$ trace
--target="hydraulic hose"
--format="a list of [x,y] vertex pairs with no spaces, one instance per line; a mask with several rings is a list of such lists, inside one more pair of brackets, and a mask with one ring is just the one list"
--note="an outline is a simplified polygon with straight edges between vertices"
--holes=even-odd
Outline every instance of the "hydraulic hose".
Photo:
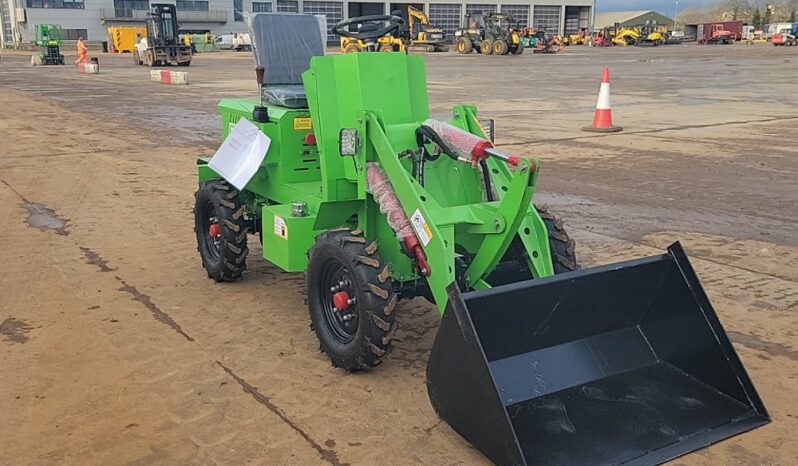
[[[424,125],[420,125],[416,130],[416,139],[419,147],[423,147],[425,138],[438,146],[441,150],[441,151],[454,160],[458,160],[458,156],[448,145],[431,127]],[[434,157],[429,159],[434,160]]]

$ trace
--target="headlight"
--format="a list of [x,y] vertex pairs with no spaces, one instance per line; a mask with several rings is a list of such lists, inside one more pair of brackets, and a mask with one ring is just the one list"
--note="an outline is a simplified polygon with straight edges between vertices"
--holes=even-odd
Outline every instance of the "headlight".
[[341,156],[352,156],[357,155],[360,143],[357,129],[353,128],[344,128],[340,130],[339,137],[339,149]]

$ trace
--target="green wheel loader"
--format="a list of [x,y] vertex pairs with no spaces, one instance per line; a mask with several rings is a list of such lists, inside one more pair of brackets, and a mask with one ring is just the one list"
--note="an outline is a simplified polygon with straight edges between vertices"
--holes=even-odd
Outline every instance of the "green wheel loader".
[[[443,315],[426,371],[431,406],[454,429],[497,464],[657,464],[768,422],[768,414],[728,339],[682,248],[676,242],[662,255],[579,271],[572,241],[557,218],[531,203],[541,167],[536,160],[510,156],[493,147],[493,123],[480,117],[474,105],[457,105],[447,122],[429,119],[423,57],[404,54],[366,53],[324,56],[323,27],[313,15],[256,14],[249,17],[261,94],[259,99],[223,100],[219,105],[224,143],[215,157],[198,159],[199,189],[196,196],[196,234],[204,268],[215,281],[239,280],[246,266],[248,241],[259,240],[264,258],[287,272],[305,272],[310,320],[322,347],[334,365],[349,371],[370,370],[388,358],[401,313],[400,299],[424,295]],[[402,19],[391,15],[348,19],[332,29],[337,34],[372,44],[401,27]],[[215,161],[225,147],[241,148],[240,160],[260,157],[244,181],[236,173],[224,177]],[[268,141],[268,147],[248,152],[238,133]],[[257,131],[236,133],[251,124]]]

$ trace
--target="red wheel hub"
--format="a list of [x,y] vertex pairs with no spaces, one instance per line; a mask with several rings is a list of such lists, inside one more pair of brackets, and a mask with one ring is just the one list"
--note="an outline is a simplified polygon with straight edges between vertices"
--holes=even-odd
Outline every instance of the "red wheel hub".
[[221,227],[219,223],[212,223],[209,228],[209,235],[213,238],[215,238],[221,235]]
[[334,307],[340,311],[348,310],[349,305],[349,300],[350,298],[348,293],[344,290],[337,292],[333,294],[333,303]]

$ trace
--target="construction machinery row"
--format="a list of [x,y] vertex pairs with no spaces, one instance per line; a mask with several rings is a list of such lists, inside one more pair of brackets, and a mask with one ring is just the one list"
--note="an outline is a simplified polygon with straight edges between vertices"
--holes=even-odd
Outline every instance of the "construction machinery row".
[[[373,45],[377,51],[390,52],[423,51],[428,52],[445,52],[449,50],[445,33],[442,29],[431,26],[428,16],[423,11],[411,5],[407,5],[407,19],[402,11],[393,11],[392,15],[402,18],[404,22],[395,33],[381,37]],[[340,40],[341,50],[345,53],[367,51],[367,45],[361,40],[354,39],[349,37],[341,36]],[[374,24],[367,20],[371,17],[362,17],[366,22],[358,26],[359,28],[366,27],[367,29]]]
[[[394,33],[385,35],[368,44],[361,40],[341,35],[340,41],[341,49],[344,53],[365,51],[402,52],[417,50],[432,52],[448,52],[447,38],[443,30],[431,26],[427,15],[421,10],[409,5],[407,5],[407,21],[401,11],[392,12],[393,16],[401,18],[402,22]],[[455,32],[454,38],[458,52],[462,54],[481,53],[485,55],[523,54],[525,45],[520,33],[515,27],[515,23],[511,15],[491,12],[470,14],[465,18],[463,26]],[[363,23],[353,23],[353,31],[365,32],[374,27],[373,16],[360,17]]]
[[617,22],[613,27],[606,27],[596,32],[592,39],[594,46],[627,46],[631,45],[642,46],[651,46],[664,45],[670,43],[670,35],[666,26],[656,25],[632,26],[622,26]]
[[[255,14],[248,17],[256,59],[260,99],[223,99],[219,104],[223,143],[216,155],[197,160],[199,188],[195,198],[195,231],[201,262],[209,278],[222,282],[240,279],[246,269],[251,239],[258,242],[264,258],[286,272],[305,273],[310,324],[332,365],[353,372],[374,369],[389,357],[402,313],[401,300],[421,296],[430,301],[442,316],[429,359],[425,380],[433,409],[463,437],[497,464],[657,464],[769,422],[769,416],[679,243],[672,244],[664,254],[581,270],[572,239],[554,213],[533,203],[542,167],[537,159],[508,154],[495,146],[498,129],[472,105],[455,105],[447,121],[430,118],[423,56],[400,53],[357,53],[326,56],[322,20],[312,15]],[[404,26],[404,18],[387,15],[347,19],[333,27],[334,33],[364,43],[368,51]],[[265,303],[269,312],[289,312],[277,303]]]

